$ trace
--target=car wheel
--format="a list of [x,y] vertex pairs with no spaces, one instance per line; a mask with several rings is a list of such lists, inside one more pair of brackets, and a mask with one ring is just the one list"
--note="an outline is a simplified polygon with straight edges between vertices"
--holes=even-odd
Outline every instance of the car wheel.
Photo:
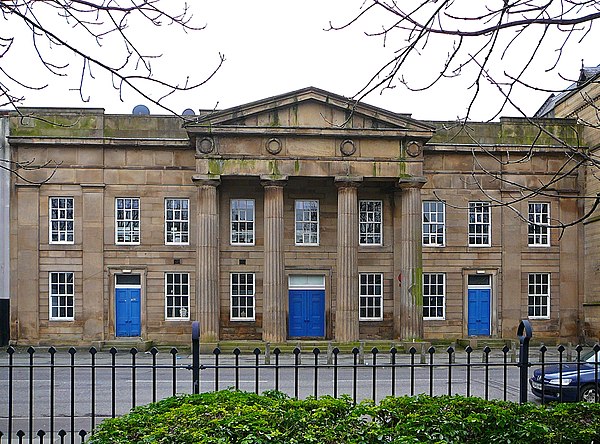
[[596,399],[600,400],[600,395],[597,396],[596,384],[593,385],[587,385],[581,388],[580,395],[580,401],[587,402],[596,402]]

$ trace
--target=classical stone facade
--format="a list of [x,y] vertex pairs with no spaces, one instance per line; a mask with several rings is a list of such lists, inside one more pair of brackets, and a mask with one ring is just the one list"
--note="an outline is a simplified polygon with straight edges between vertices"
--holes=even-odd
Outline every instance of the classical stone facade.
[[[13,176],[11,208],[12,342],[19,343],[98,342],[131,337],[163,343],[189,342],[191,321],[199,320],[203,340],[254,339],[276,342],[302,338],[321,338],[345,342],[366,339],[460,338],[469,336],[514,338],[517,322],[529,316],[539,338],[577,338],[581,335],[582,297],[582,232],[577,226],[560,234],[543,226],[552,215],[575,220],[581,211],[575,198],[581,191],[577,170],[552,186],[542,198],[525,199],[509,208],[499,204],[519,194],[518,187],[490,179],[491,170],[519,183],[532,184],[555,173],[565,162],[551,137],[535,135],[536,127],[519,118],[453,129],[450,123],[417,121],[407,116],[350,101],[314,87],[199,116],[183,125],[175,117],[106,115],[102,110],[28,110],[43,120],[12,118],[9,141],[14,159],[61,160],[53,176],[46,183],[50,168],[29,172],[30,183]],[[547,131],[576,140],[578,129],[572,120],[541,120]],[[532,162],[518,164],[501,161],[528,154]],[[540,217],[533,229],[527,222],[529,216]]]

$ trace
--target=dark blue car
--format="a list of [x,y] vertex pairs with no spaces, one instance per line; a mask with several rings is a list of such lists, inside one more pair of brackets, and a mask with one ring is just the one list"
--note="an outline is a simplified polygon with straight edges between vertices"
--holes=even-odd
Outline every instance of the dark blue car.
[[600,351],[597,357],[592,349],[587,353],[581,355],[581,360],[578,373],[578,362],[571,362],[562,364],[562,375],[560,371],[560,365],[555,364],[544,366],[544,374],[542,380],[542,369],[536,369],[532,378],[529,380],[532,393],[536,396],[540,398],[544,397],[544,401],[559,401],[561,388],[562,386],[562,401],[574,401],[595,402],[600,399],[598,394],[600,367]]

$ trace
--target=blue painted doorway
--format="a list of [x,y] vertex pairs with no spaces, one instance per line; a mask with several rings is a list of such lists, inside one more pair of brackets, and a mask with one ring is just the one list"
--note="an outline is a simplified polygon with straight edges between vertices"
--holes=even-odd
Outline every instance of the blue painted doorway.
[[468,288],[468,335],[473,336],[490,336],[491,289],[487,288]]
[[121,337],[137,337],[141,335],[141,292],[140,288],[116,288],[115,293],[116,319],[116,336]]
[[297,289],[289,290],[289,337],[325,337],[325,290],[317,289]]

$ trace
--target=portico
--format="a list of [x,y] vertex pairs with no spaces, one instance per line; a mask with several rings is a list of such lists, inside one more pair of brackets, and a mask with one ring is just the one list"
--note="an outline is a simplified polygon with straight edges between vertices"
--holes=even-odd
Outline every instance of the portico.
[[[252,268],[255,278],[254,296],[256,311],[253,327],[240,320],[252,337],[259,335],[264,341],[283,342],[289,337],[290,322],[301,322],[289,317],[289,291],[286,277],[296,269],[312,269],[319,262],[331,280],[323,315],[325,320],[324,337],[344,342],[357,340],[362,336],[382,337],[392,335],[404,339],[422,337],[422,299],[420,285],[421,256],[420,187],[424,185],[422,147],[433,134],[432,128],[406,116],[389,113],[363,104],[352,104],[343,98],[314,88],[309,88],[289,94],[212,114],[186,127],[196,152],[196,181],[202,178],[201,189],[210,180],[210,194],[198,193],[199,246],[198,275],[201,281],[220,268],[221,291],[227,288],[228,273]],[[235,181],[245,177],[248,194],[256,196],[256,215],[262,200],[262,234],[257,233],[254,244],[236,245],[237,255],[262,256],[261,266],[251,267],[246,259],[222,260],[215,242],[228,245],[232,195],[243,195]],[[199,319],[210,319],[201,332],[207,341],[221,337],[213,327],[219,323],[214,311],[217,286],[198,283]],[[361,213],[358,204],[365,197],[381,203],[377,215],[384,220],[362,221],[364,229],[376,226],[383,232],[377,242],[362,245],[359,239]],[[306,202],[315,207],[307,220],[298,220],[299,205]],[[300,241],[295,237],[310,224],[315,238],[308,242]],[[234,323],[222,306],[220,324]],[[360,284],[361,272],[365,280],[376,278],[376,284]],[[327,215],[330,225],[318,223],[323,213]],[[221,302],[232,303],[233,299],[221,294]],[[217,183],[223,198],[216,198]],[[221,237],[214,235],[220,223]],[[223,207],[214,207],[215,198]],[[311,322],[306,313],[303,322]],[[367,292],[361,296],[361,287]]]

